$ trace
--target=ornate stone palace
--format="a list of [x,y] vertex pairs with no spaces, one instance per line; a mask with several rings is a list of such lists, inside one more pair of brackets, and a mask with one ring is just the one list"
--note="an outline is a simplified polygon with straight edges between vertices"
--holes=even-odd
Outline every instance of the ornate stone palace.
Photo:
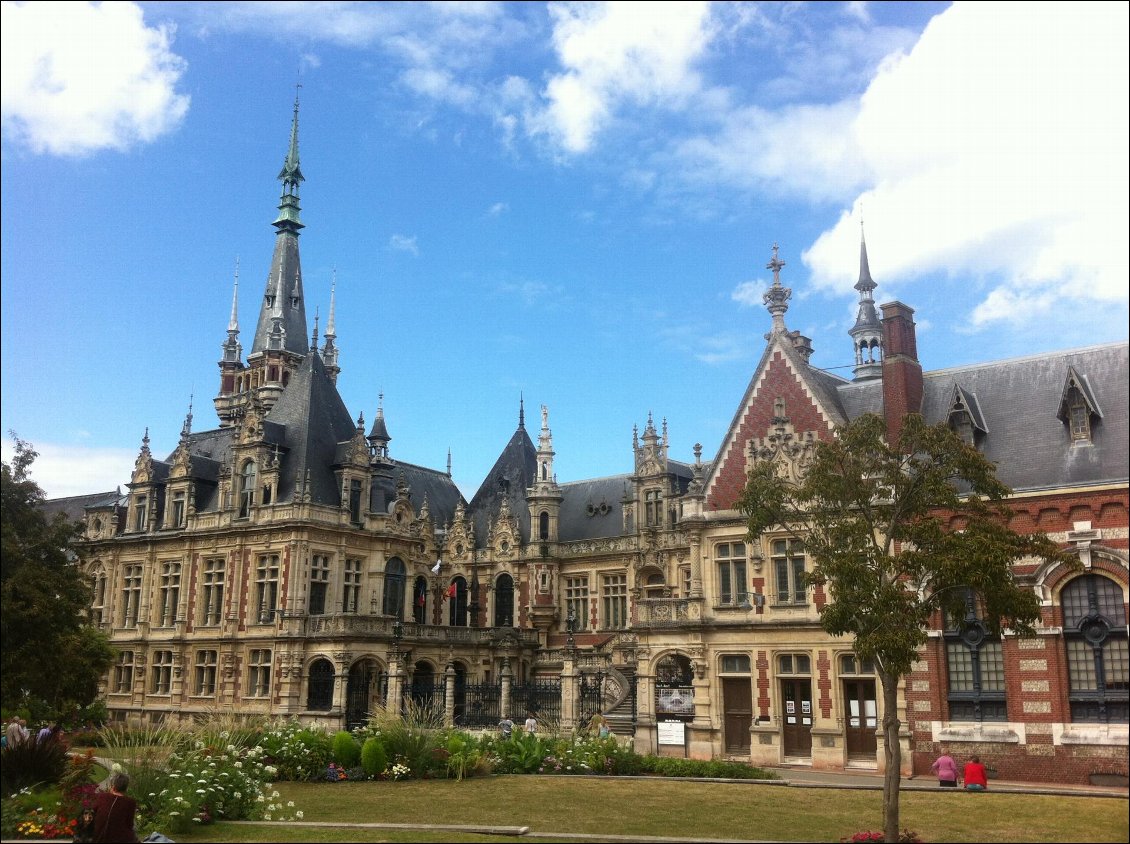
[[912,308],[896,301],[876,306],[865,242],[861,246],[858,319],[850,334],[856,364],[850,381],[810,366],[811,341],[784,324],[790,296],[774,246],[765,348],[716,455],[681,461],[669,455],[667,425],[650,417],[632,435],[634,472],[559,483],[547,409],[533,435],[520,405],[516,429],[472,500],[465,501],[446,470],[405,463],[390,450],[390,424],[379,406],[370,425],[347,409],[335,386],[341,373],[332,300],[323,338],[307,324],[300,255],[298,108],[296,102],[270,266],[249,351],[244,357],[235,298],[219,364],[218,427],[196,432],[189,411],[176,450],[162,459],[151,453],[147,431],[127,491],[47,502],[84,519],[81,561],[94,586],[91,620],[107,632],[121,657],[105,679],[104,698],[114,719],[166,722],[224,712],[286,716],[336,727],[356,724],[378,705],[432,707],[457,724],[494,726],[504,711],[573,726],[600,709],[642,751],[830,768],[882,768],[881,702],[872,666],[853,657],[850,641],[825,635],[817,620],[826,595],[801,581],[808,564],[801,545],[773,532],[751,539],[735,504],[750,464],[768,459],[790,476],[803,472],[816,442],[861,413],[878,412],[895,428],[908,411],[947,423],[999,465],[999,477],[1013,488],[1017,527],[1045,532],[1081,557],[1081,572],[1017,565],[1044,608],[1036,638],[964,636],[938,625],[899,698],[907,772],[925,773],[938,750],[980,755],[1005,778],[1070,782],[1127,774],[1128,355],[1126,342],[929,372],[918,361]]

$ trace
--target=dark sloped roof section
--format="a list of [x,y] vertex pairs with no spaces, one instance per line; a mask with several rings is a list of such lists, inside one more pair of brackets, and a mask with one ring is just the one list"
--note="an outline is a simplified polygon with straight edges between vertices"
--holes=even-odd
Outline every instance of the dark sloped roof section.
[[1127,448],[1130,431],[1126,412],[1093,419],[1090,442],[1073,443],[1066,423],[1058,417],[1064,386],[1070,370],[1086,374],[1094,399],[1109,407],[1127,407],[1128,395],[1128,344],[1118,343],[927,373],[924,377],[923,416],[931,423],[947,421],[955,382],[977,396],[985,419],[992,419],[992,430],[979,444],[984,455],[998,465],[998,478],[1017,491],[1046,489],[1058,486],[1125,483],[1130,475],[1130,455]]
[[838,376],[823,370],[808,366],[805,375],[806,382],[819,401],[829,412],[838,416],[837,423],[845,421],[849,418],[841,399],[840,388],[846,384],[851,383]]
[[[407,463],[397,461],[391,469],[392,489],[387,501],[395,500],[396,482],[402,475],[408,484],[410,492],[410,502],[418,512],[426,499],[432,521],[436,527],[444,527],[452,522],[457,505],[461,502],[466,504],[458,488],[445,472]],[[387,502],[381,512],[387,512]]]
[[352,438],[356,427],[335,386],[328,376],[318,354],[312,353],[303,360],[277,402],[266,417],[267,422],[276,423],[284,428],[286,452],[281,455],[278,498],[281,502],[293,500],[296,490],[305,487],[307,475],[309,480],[308,494],[312,503],[334,505],[340,504],[340,493],[333,467],[338,443]]
[[473,524],[477,546],[485,547],[492,521],[498,513],[503,499],[507,500],[512,515],[518,518],[520,534],[523,542],[528,541],[530,534],[530,519],[525,497],[526,491],[536,481],[537,463],[537,453],[524,426],[520,425],[511,438],[470,502],[468,512]]
[[45,500],[39,505],[39,509],[50,522],[58,514],[63,514],[71,521],[82,521],[87,508],[103,508],[116,506],[126,501],[118,489],[113,491]]
[[559,540],[563,542],[619,536],[624,533],[623,520],[623,498],[629,486],[630,475],[624,474],[561,484],[561,491],[563,496],[559,513],[558,528]]
[[[194,482],[194,507],[197,512],[207,512],[219,509],[218,490],[219,475],[223,466],[230,461],[231,446],[236,432],[234,427],[226,427],[189,434],[188,446],[191,459],[191,476]],[[176,453],[175,449],[166,459],[165,463],[172,465]]]
[[839,400],[844,412],[845,420],[853,420],[869,413],[883,415],[883,384],[881,378],[867,381],[853,382],[841,385],[837,391]]

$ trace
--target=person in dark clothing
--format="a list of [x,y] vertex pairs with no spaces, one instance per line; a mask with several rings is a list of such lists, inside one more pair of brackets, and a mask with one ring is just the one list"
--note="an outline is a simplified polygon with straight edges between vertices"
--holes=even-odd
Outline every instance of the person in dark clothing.
[[129,784],[129,776],[122,771],[111,775],[109,791],[98,793],[95,797],[94,842],[126,842],[126,844],[136,844],[139,840],[134,829],[137,801],[125,794]]

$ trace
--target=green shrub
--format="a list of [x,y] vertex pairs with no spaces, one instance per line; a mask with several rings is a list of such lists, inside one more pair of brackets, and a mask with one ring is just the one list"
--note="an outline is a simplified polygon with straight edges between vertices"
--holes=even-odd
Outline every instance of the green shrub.
[[5,745],[0,753],[0,788],[5,796],[25,788],[38,785],[55,784],[62,778],[67,766],[66,745],[53,737],[40,742],[34,735],[25,740],[10,746]]
[[260,742],[267,754],[269,763],[277,770],[277,779],[292,781],[312,781],[322,778],[332,757],[331,737],[322,729],[302,726],[295,720],[275,722],[263,733]]
[[361,765],[368,777],[375,778],[384,773],[388,765],[387,754],[381,739],[371,736],[365,740],[361,748]]
[[499,741],[494,748],[499,760],[497,770],[501,773],[525,774],[539,772],[548,753],[546,747],[541,738],[536,734],[515,731],[510,739]]
[[340,766],[349,769],[357,766],[360,760],[361,748],[357,741],[351,733],[343,730],[336,733],[332,741],[332,753],[334,761]]

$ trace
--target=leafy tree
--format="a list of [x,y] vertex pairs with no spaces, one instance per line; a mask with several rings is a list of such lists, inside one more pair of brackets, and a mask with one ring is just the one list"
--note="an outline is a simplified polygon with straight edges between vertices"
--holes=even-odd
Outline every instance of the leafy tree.
[[40,699],[57,715],[92,702],[96,697],[98,680],[113,663],[114,653],[105,635],[85,623],[91,596],[85,578],[69,550],[80,526],[60,514],[49,521],[40,506],[46,498],[44,492],[30,477],[29,470],[37,454],[29,444],[16,438],[16,451],[10,465],[3,462],[0,483],[0,636],[0,696],[4,710],[19,708]]
[[898,841],[901,754],[896,690],[927,640],[928,623],[935,614],[962,622],[970,595],[981,603],[982,621],[993,635],[1007,627],[1019,635],[1031,635],[1040,610],[1036,594],[1016,581],[1011,564],[1025,557],[1059,561],[1069,566],[1079,565],[1042,534],[1020,535],[1011,529],[1005,500],[1012,491],[996,477],[995,465],[944,425],[929,426],[919,415],[906,416],[897,443],[888,443],[884,419],[872,413],[839,428],[836,438],[818,443],[807,471],[795,486],[779,475],[772,461],[754,465],[738,506],[747,517],[751,539],[772,527],[801,540],[812,563],[807,582],[828,588],[830,600],[820,611],[822,627],[832,635],[852,635],[857,656],[875,663],[884,701],[884,828],[887,841]]

